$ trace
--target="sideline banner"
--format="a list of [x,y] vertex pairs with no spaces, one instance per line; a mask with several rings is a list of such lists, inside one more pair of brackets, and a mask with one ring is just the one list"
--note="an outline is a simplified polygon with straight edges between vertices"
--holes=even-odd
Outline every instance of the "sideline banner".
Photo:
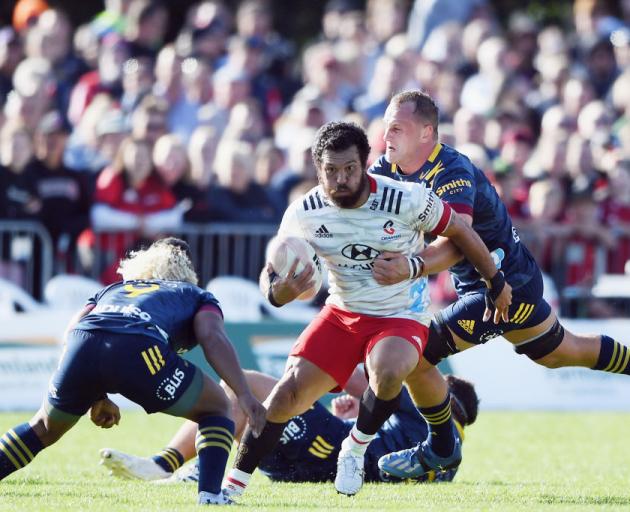
[[[495,409],[526,410],[609,410],[630,411],[630,376],[616,375],[579,368],[546,369],[515,353],[509,343],[499,338],[450,358],[441,367],[444,372],[451,372],[475,382],[481,401],[480,406],[483,410]],[[0,410],[34,410],[39,407],[47,389],[49,379],[56,367],[61,348],[57,325],[65,325],[67,318],[57,312],[56,320],[41,318],[15,324],[10,318],[3,318],[3,330],[0,334]],[[281,376],[291,346],[304,327],[305,323],[268,320],[257,323],[226,323],[226,329],[237,350],[243,368],[258,369],[276,376]],[[599,332],[605,333],[625,343],[629,343],[630,319],[601,321],[585,320],[565,320],[562,325],[576,333]],[[200,349],[196,348],[185,356],[216,377],[210,370]],[[113,400],[126,408],[134,405],[116,395]]]

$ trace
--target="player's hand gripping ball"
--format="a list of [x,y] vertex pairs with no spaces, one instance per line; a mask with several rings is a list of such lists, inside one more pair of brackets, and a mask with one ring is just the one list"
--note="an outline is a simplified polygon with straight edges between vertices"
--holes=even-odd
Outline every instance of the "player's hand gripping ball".
[[277,236],[272,239],[267,246],[266,257],[267,261],[271,262],[274,270],[280,277],[286,277],[289,270],[296,259],[299,260],[295,273],[298,274],[302,272],[306,265],[312,265],[314,269],[313,277],[314,285],[310,288],[302,293],[297,298],[300,300],[311,300],[320,290],[322,283],[322,272],[321,263],[312,246],[303,238],[288,236]]

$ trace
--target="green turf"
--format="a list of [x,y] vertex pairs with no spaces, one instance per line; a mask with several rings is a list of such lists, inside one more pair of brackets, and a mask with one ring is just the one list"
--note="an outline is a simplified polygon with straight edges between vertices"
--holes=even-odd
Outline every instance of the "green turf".
[[[332,484],[272,484],[260,475],[256,476],[238,510],[325,509],[453,511],[568,510],[630,510],[630,445],[625,441],[630,414],[566,413],[482,413],[477,424],[468,429],[464,449],[464,463],[454,483],[421,485],[367,485],[354,499],[336,495]],[[149,454],[162,447],[179,423],[177,419],[156,415],[151,417],[135,412],[126,412],[120,426],[110,431],[97,430],[86,418],[58,444],[38,456],[30,466],[0,482],[0,511],[92,511],[96,512],[174,510],[197,510],[195,485],[160,486],[112,479],[97,465],[98,449],[107,446],[140,454]],[[26,414],[0,414],[0,432],[29,418]]]

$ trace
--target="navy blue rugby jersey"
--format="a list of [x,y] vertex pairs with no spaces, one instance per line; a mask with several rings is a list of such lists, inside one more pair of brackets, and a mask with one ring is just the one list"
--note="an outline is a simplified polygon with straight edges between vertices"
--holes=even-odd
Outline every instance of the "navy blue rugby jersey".
[[[347,437],[354,424],[354,420],[343,420],[335,416],[317,401],[313,407],[304,413],[289,420],[278,445],[271,454],[262,459],[259,468],[263,474],[276,481],[311,482],[321,482],[335,480],[337,458],[343,440]],[[426,423],[413,404],[406,390],[403,388],[400,407],[384,424],[368,447],[365,460],[365,479],[369,482],[393,480],[381,476],[377,463],[379,458],[388,453],[412,447],[426,439],[428,432]],[[448,478],[453,477],[454,471]]]
[[86,303],[95,305],[91,312],[82,318],[74,328],[85,330],[98,330],[116,333],[139,334],[155,338],[163,343],[167,343],[175,350],[181,352],[193,347],[198,343],[194,335],[193,318],[200,309],[206,307],[220,310],[217,299],[209,292],[193,284],[181,281],[149,280],[133,280],[115,283],[101,290]]
[[[509,284],[515,289],[524,285],[539,271],[533,256],[522,243],[505,207],[494,188],[483,172],[479,169],[464,155],[447,145],[438,143],[430,156],[420,169],[409,175],[402,174],[396,165],[390,164],[383,155],[370,167],[369,172],[402,181],[425,182],[443,200],[459,213],[464,213],[473,216],[473,227],[490,251],[498,266],[504,273]],[[481,277],[472,264],[464,259],[450,269],[458,295],[464,294],[485,287]]]

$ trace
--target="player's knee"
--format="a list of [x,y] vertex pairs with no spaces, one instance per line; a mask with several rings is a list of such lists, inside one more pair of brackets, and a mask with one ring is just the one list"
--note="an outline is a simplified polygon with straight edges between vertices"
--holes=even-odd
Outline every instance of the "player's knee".
[[406,364],[391,363],[393,364],[376,366],[370,373],[370,384],[373,388],[377,396],[381,396],[383,394],[390,394],[390,391],[399,389],[405,379],[409,374],[411,370]]

